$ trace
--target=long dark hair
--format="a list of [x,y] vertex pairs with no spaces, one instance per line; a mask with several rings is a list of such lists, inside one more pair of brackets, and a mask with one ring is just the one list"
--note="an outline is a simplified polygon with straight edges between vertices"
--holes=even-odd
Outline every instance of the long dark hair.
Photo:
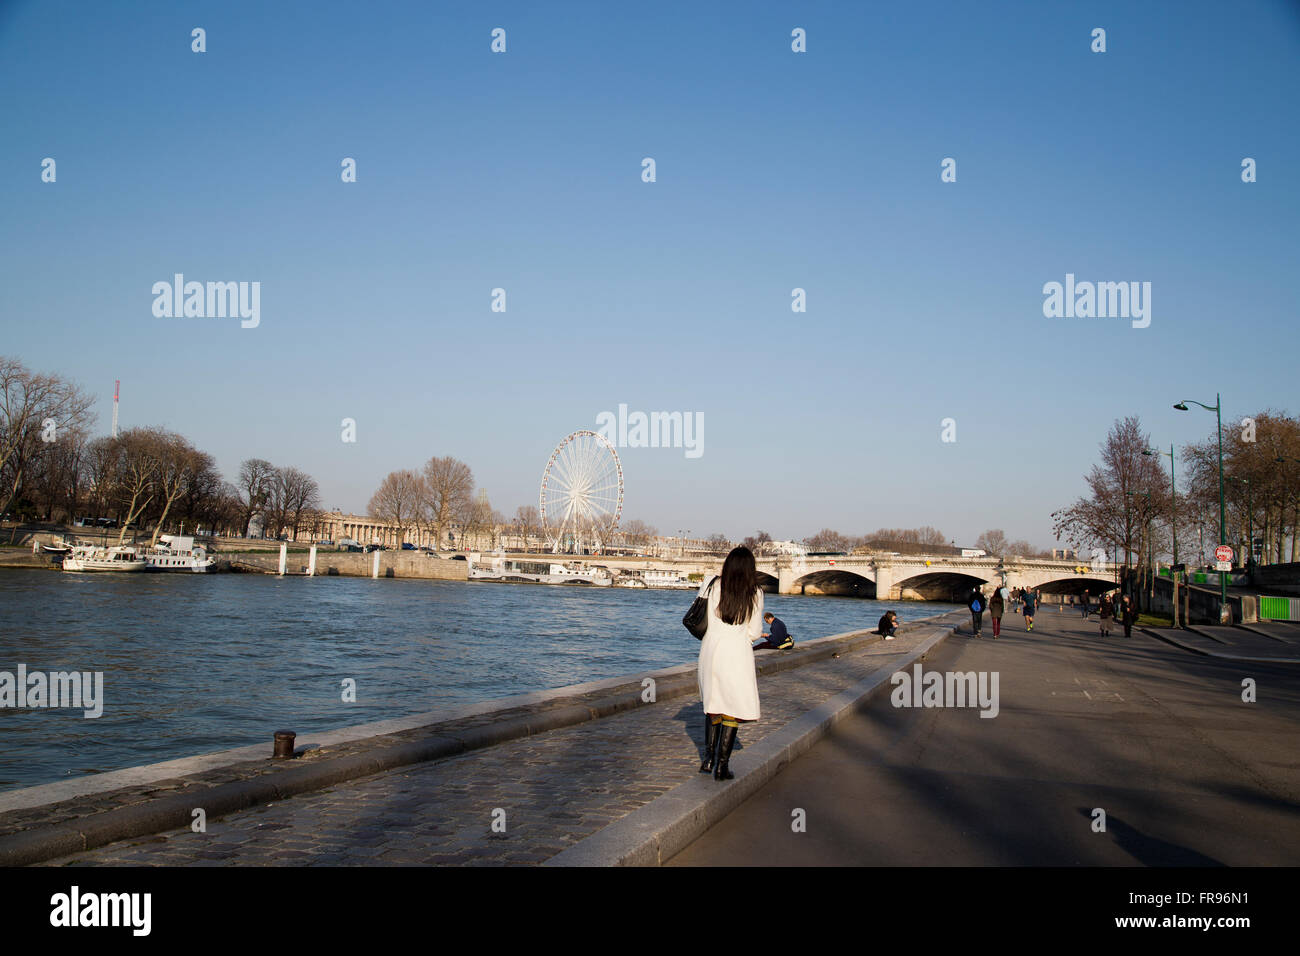
[[740,546],[733,549],[726,558],[721,573],[721,594],[718,607],[718,615],[726,624],[737,625],[746,622],[757,602],[758,581],[755,557],[748,547]]

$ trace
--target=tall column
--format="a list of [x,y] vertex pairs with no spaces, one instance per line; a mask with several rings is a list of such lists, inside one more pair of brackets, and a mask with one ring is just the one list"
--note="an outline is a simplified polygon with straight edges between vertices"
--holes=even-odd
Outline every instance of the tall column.
[[875,568],[876,600],[889,600],[891,591],[893,587],[894,572],[892,563],[878,559],[874,562]]

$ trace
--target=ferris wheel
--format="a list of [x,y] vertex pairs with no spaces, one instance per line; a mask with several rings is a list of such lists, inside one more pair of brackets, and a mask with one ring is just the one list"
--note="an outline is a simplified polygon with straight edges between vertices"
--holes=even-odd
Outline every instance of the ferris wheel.
[[580,430],[569,435],[558,445],[548,461],[542,477],[539,499],[539,516],[552,553],[583,553],[584,549],[599,550],[617,525],[623,501],[623,475],[620,461],[612,444],[593,430]]

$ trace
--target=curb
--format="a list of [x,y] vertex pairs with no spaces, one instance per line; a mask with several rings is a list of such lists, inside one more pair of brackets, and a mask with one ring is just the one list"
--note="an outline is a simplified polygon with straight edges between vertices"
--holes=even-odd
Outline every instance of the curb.
[[[1189,652],[1208,657],[1238,662],[1265,663],[1300,664],[1300,657],[1267,657],[1233,654],[1214,651],[1198,647],[1182,642],[1171,636],[1153,631],[1143,627],[1138,629],[1149,636]],[[1188,628],[1201,636],[1216,640],[1209,635],[1205,635],[1198,631]]]
[[604,867],[615,866],[658,866],[685,848],[780,773],[782,769],[817,743],[830,729],[887,687],[892,674],[915,663],[957,630],[958,625],[937,630],[901,661],[884,665],[853,686],[835,696],[746,749],[746,769],[733,768],[736,778],[722,788],[710,777],[688,781],[544,862],[542,866]]
[[[644,705],[640,686],[586,703],[551,707],[537,714],[515,717],[466,730],[438,732],[435,724],[426,737],[355,754],[328,759],[236,781],[155,798],[94,813],[60,823],[42,825],[0,836],[0,866],[23,866],[133,838],[191,826],[193,809],[202,808],[209,819],[400,767],[435,760],[606,717]],[[880,641],[879,636],[863,629],[815,639],[787,651],[771,651],[755,661],[759,674],[772,674],[828,659],[836,654]],[[654,704],[696,692],[695,665],[681,665],[656,679]]]

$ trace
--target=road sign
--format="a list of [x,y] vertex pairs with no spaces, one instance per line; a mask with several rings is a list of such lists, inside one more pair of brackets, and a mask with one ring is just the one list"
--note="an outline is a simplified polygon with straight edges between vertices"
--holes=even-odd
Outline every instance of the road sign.
[[1232,570],[1232,561],[1218,561],[1215,565],[1215,570],[1221,572],[1227,572]]
[[1231,563],[1234,556],[1234,551],[1229,545],[1221,545],[1216,548],[1215,553],[1216,562],[1222,563],[1225,562]]

